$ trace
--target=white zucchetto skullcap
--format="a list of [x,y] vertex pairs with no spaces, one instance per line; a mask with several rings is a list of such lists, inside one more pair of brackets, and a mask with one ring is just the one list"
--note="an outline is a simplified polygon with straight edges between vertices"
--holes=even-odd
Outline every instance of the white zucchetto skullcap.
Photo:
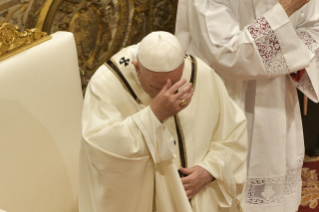
[[170,33],[162,31],[156,31],[158,32],[153,32],[147,35],[140,43],[137,54],[139,63],[144,67],[149,70],[155,72],[169,72],[174,70],[180,66],[183,62],[185,53],[180,43],[176,37]]

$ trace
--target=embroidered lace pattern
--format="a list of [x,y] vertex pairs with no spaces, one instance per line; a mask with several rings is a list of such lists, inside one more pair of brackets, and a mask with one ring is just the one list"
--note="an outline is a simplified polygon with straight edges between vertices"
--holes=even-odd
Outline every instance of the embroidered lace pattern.
[[251,35],[254,40],[268,75],[276,75],[289,72],[289,70],[283,55],[277,38],[274,32],[267,21],[263,16],[257,19],[247,28]]
[[[297,30],[297,34],[298,36],[304,43],[307,47],[315,56],[316,63],[319,69],[319,45],[307,32],[303,31]],[[305,71],[302,77],[299,81],[300,82],[296,82],[293,80],[291,80],[292,82],[299,90],[308,92],[309,93],[315,96],[316,96],[316,94],[310,79],[308,74],[307,73]]]
[[270,178],[248,178],[246,184],[246,203],[248,204],[261,205],[265,205],[283,203],[285,195],[288,195],[297,192],[297,189],[299,189],[298,184],[301,180],[301,170],[303,162],[302,158],[298,159],[298,163],[297,167],[293,169],[287,170],[285,176]]
[[296,86],[299,90],[308,92],[313,95],[316,96],[316,94],[314,88],[312,84],[309,76],[307,72],[304,72],[303,76],[302,77],[299,81],[300,82],[297,82],[295,81],[290,78],[292,83]]
[[319,46],[318,42],[313,39],[307,32],[303,31],[297,31],[297,34],[299,38],[303,41],[308,48],[315,56],[316,63],[319,69]]

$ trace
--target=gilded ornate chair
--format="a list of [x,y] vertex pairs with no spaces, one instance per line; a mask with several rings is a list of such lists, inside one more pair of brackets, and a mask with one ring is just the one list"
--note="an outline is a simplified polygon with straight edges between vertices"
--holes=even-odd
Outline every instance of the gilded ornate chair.
[[78,155],[81,136],[81,113],[83,99],[82,95],[75,41],[72,33],[64,32],[58,32],[50,36],[37,30],[27,30],[21,34],[12,25],[0,23],[0,211],[17,212],[78,212],[77,198],[78,194]]

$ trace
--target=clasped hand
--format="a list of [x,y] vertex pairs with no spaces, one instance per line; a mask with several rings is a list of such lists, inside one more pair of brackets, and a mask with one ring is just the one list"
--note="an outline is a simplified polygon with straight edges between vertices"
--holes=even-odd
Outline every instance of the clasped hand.
[[184,175],[188,175],[185,177],[181,178],[181,180],[188,198],[189,199],[190,199],[208,184],[212,182],[214,178],[208,171],[200,166],[197,165],[189,168],[186,168],[180,167],[180,170]]
[[[158,119],[158,120],[162,122],[166,119],[176,114],[180,111],[185,108],[190,104],[192,96],[193,96],[193,90],[192,85],[193,84],[189,83],[183,88],[178,92],[175,92],[179,89],[186,83],[186,79],[182,79],[173,85],[172,86],[170,78],[168,79],[166,84],[165,85],[152,101],[150,106],[153,112]],[[181,105],[182,100],[184,100],[184,105]]]

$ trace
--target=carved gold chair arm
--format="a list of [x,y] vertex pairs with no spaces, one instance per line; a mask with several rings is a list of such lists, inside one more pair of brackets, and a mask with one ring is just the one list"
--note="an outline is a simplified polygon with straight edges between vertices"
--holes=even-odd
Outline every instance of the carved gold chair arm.
[[46,41],[51,39],[52,37],[46,34],[48,33],[44,32],[43,32],[38,29],[28,29],[22,32],[19,32],[17,26],[14,26],[8,23],[0,23],[0,61],[26,50]]

